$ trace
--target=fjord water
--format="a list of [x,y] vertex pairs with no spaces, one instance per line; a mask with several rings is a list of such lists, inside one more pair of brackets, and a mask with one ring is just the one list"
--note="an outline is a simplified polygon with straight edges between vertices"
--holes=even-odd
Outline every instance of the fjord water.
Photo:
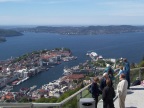
[[37,50],[47,49],[51,49],[63,47],[66,48],[70,48],[73,53],[73,55],[78,57],[78,59],[73,61],[67,62],[63,62],[62,64],[55,66],[57,67],[52,68],[47,71],[40,73],[21,84],[17,86],[14,87],[14,91],[18,91],[20,88],[25,87],[29,87],[35,85],[39,86],[40,87],[44,84],[57,79],[62,76],[64,66],[69,66],[67,67],[75,66],[86,61],[88,59],[89,59],[86,55],[87,51],[94,51],[105,58],[115,58],[126,57],[130,62],[134,62],[138,63],[142,58],[144,54],[144,33],[134,33],[116,34],[96,35],[61,35],[57,34],[41,33],[34,33],[29,32],[23,34],[25,35],[21,36],[13,37],[8,37],[6,42],[2,43],[0,43],[0,60],[5,60],[11,57],[17,57],[30,52]]

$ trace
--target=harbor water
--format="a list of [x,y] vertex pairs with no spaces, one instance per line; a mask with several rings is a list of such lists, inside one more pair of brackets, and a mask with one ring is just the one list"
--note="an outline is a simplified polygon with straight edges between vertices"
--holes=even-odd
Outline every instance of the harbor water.
[[61,77],[63,72],[63,68],[66,66],[68,67],[75,66],[86,61],[86,60],[90,58],[86,56],[87,51],[94,51],[98,54],[103,56],[105,58],[117,58],[126,57],[130,62],[134,62],[137,63],[141,60],[144,55],[144,45],[143,47],[144,39],[144,33],[134,33],[116,34],[96,35],[61,35],[57,34],[41,33],[34,33],[29,32],[23,34],[25,35],[21,36],[13,37],[8,37],[6,42],[2,43],[0,43],[0,60],[5,60],[12,57],[17,57],[30,52],[38,50],[59,48],[63,47],[66,48],[70,48],[73,54],[73,55],[79,57],[75,60],[67,62],[63,62],[55,67],[51,68],[47,71],[42,72],[29,79],[22,83],[14,87],[14,91],[18,91],[20,88],[25,87],[30,87],[36,84],[39,89],[43,84],[46,84]]

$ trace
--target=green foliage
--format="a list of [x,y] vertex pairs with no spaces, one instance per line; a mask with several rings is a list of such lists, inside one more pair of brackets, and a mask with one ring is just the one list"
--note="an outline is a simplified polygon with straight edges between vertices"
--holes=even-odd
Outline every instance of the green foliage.
[[57,102],[57,98],[56,97],[48,98],[43,97],[39,99],[34,102],[41,103],[53,103]]
[[[67,98],[82,88],[80,87],[73,90],[70,90],[61,95],[59,98],[54,97],[50,98],[44,98],[44,97],[37,100],[34,102],[41,103],[53,103],[60,102],[65,99]],[[67,103],[66,104],[67,106]],[[76,104],[76,103],[75,102],[75,104]]]
[[113,65],[113,62],[109,61],[108,61],[105,63],[112,65]]
[[70,100],[70,101],[63,105],[63,108],[77,108],[77,98],[75,96],[74,98]]
[[98,66],[105,67],[106,65],[105,66],[105,61],[103,60],[98,60],[97,62],[96,60],[96,64],[95,62],[96,66]]
[[32,54],[40,54],[40,52],[38,51],[33,51]]
[[141,61],[144,61],[144,56],[143,56]]
[[67,51],[71,52],[72,51],[68,48],[64,48],[65,51]]
[[130,66],[131,70],[133,68],[137,68],[136,67],[135,63],[131,63]]
[[90,78],[91,77],[87,76],[86,75],[85,80],[90,80]]
[[77,80],[73,80],[74,84],[75,83],[79,82]]
[[41,53],[46,53],[48,51],[46,50],[42,50]]
[[91,72],[89,72],[87,76],[92,77],[96,76],[95,75],[95,73]]
[[60,50],[63,48],[55,48],[55,50],[59,51]]
[[29,102],[29,101],[27,97],[23,97],[18,101],[21,103],[25,103]]
[[144,67],[144,61],[141,61],[138,66],[140,67]]

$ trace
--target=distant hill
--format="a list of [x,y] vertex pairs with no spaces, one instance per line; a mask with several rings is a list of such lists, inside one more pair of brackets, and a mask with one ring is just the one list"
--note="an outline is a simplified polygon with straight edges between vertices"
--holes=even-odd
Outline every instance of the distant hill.
[[19,36],[23,35],[23,34],[19,32],[14,30],[9,30],[11,29],[7,30],[9,29],[0,29],[0,37],[8,37],[15,36]]
[[83,26],[79,27],[67,26],[63,27],[65,26],[60,27],[48,26],[40,26],[32,28],[20,28],[14,29],[20,32],[41,32],[52,33],[56,33],[66,35],[90,35],[105,34],[117,34],[121,33],[136,32],[144,32],[144,26],[138,26],[124,25],[116,26],[110,25],[112,26]]

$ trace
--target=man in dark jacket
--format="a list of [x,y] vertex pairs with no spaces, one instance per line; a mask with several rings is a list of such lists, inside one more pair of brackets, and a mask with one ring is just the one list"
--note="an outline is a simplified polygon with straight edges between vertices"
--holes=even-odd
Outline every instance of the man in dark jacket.
[[111,83],[111,86],[113,86],[112,80],[111,80],[106,72],[105,74],[104,72],[103,77],[100,82],[100,88],[102,92],[105,86],[106,88],[106,80],[109,79],[110,79]]
[[114,89],[111,85],[111,83],[110,79],[107,79],[106,82],[107,85],[104,89],[102,94],[103,104],[103,108],[114,108],[113,98],[115,97],[115,93]]
[[124,58],[123,62],[124,60],[124,68],[126,79],[128,83],[128,90],[130,86],[130,65],[126,58]]
[[92,96],[95,100],[95,108],[97,108],[98,99],[99,93],[100,95],[100,90],[98,84],[97,83],[99,82],[99,78],[98,77],[94,77],[93,80],[93,82],[91,86],[91,90]]

